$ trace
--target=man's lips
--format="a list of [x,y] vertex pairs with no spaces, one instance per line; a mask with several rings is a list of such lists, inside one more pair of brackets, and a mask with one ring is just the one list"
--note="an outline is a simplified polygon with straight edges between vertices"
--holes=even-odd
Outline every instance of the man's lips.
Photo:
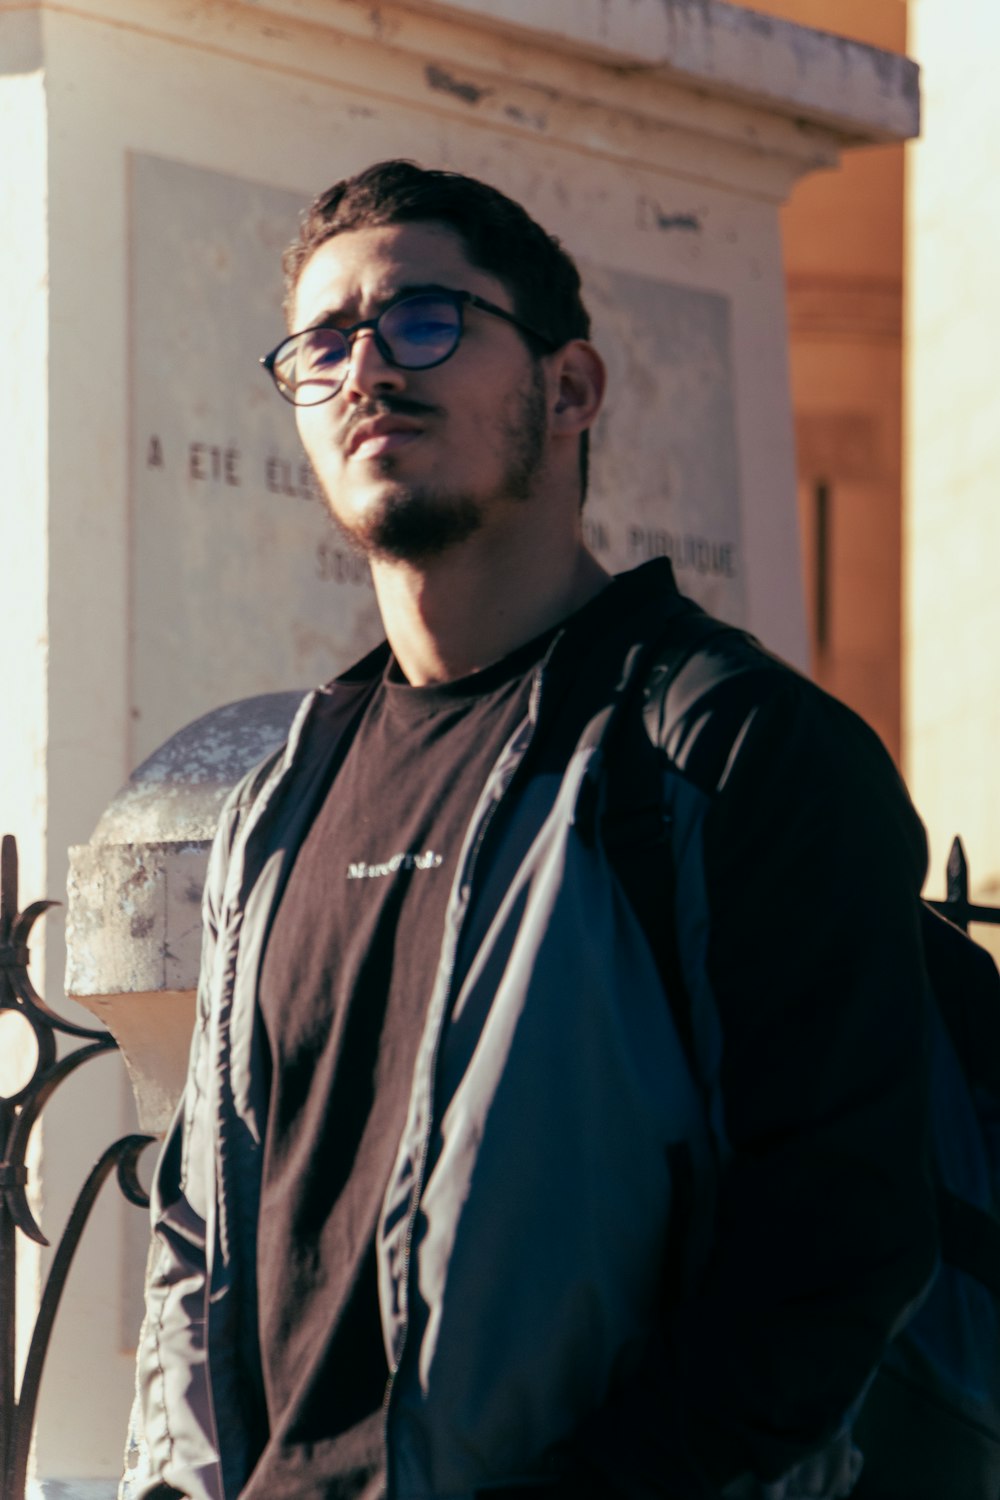
[[347,438],[346,458],[365,458],[377,456],[408,444],[421,434],[425,428],[420,421],[400,415],[388,415],[359,422]]

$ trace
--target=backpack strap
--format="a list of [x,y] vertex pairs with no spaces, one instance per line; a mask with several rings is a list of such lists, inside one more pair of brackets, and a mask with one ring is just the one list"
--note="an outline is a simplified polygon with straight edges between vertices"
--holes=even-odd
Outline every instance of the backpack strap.
[[[626,651],[609,702],[586,726],[577,743],[577,750],[593,749],[599,751],[581,788],[574,818],[579,834],[589,843],[597,834],[598,818],[605,833],[625,800],[631,805],[638,800],[647,815],[660,823],[663,795],[656,757],[646,756],[636,769],[642,779],[643,796],[624,798],[610,794],[605,768],[618,762],[621,742],[625,737],[638,699],[649,700],[649,684],[654,681],[666,688],[705,638],[719,630],[732,630],[733,626],[714,619],[685,595],[677,595],[659,634],[633,643]],[[649,733],[652,744],[657,745],[653,734]],[[613,803],[609,818],[608,800]],[[612,784],[620,779],[612,774]]]
[[[582,836],[593,836],[600,823],[603,845],[620,885],[635,913],[651,949],[693,1077],[699,1078],[693,1030],[692,1008],[680,967],[673,908],[676,894],[670,827],[664,797],[662,753],[676,713],[668,699],[672,685],[701,647],[717,634],[742,632],[709,616],[692,601],[683,597],[657,635],[628,651],[613,700],[591,729],[591,741],[600,745],[604,795],[599,795],[595,777],[576,811]],[[628,740],[627,754],[615,755],[621,740]],[[636,712],[641,713],[641,729],[635,731]],[[616,769],[627,760],[627,772]]]
[[[643,719],[651,744],[669,754],[674,733],[677,710],[671,699],[671,690],[680,674],[700,648],[721,634],[746,636],[739,629],[709,615],[690,600],[688,609],[674,617],[655,645],[643,688]],[[726,743],[724,747],[727,756],[732,745]]]
[[622,727],[637,697],[641,697],[643,717],[650,742],[658,749],[668,751],[672,725],[669,692],[677,677],[699,649],[715,636],[725,633],[746,638],[746,633],[709,615],[687,596],[679,596],[659,634],[631,646],[626,653],[614,692],[606,708],[590,722],[577,744],[579,748],[592,746],[600,749],[603,760],[607,762],[622,734]]
[[[994,1099],[1000,1099],[1000,974],[990,954],[928,902],[921,903],[921,927],[926,964],[936,1004],[945,1025],[974,1104],[977,1090],[984,1090]],[[937,1192],[942,1259],[947,1263],[972,1275],[1000,1300],[1000,1225],[994,1216],[955,1194],[938,1181]]]

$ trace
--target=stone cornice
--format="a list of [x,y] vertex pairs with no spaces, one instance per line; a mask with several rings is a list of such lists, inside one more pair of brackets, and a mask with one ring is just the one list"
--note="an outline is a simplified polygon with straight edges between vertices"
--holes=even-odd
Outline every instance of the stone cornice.
[[[904,56],[718,0],[393,0],[388,5],[348,0],[363,12],[371,27],[389,41],[398,33],[401,13],[443,20],[568,57],[584,59],[633,76],[655,76],[713,96],[761,106],[798,122],[833,130],[844,144],[903,141],[919,134],[919,66]],[[338,6],[327,0],[240,0],[240,4],[314,24],[336,24]]]
[[293,76],[346,85],[364,75],[366,93],[377,96],[377,78],[385,76],[387,96],[518,135],[566,145],[638,166],[663,167],[685,155],[684,137],[703,141],[702,178],[779,200],[802,172],[836,164],[843,146],[907,138],[918,125],[918,72],[906,59],[713,0],[384,0],[156,0],[0,0],[0,15],[33,9],[51,17],[71,16],[243,60]]
[[609,66],[671,78],[714,94],[756,103],[798,119],[834,129],[848,141],[903,141],[919,134],[919,65],[900,55],[719,0],[398,0],[399,8],[469,21],[567,53],[585,56]]

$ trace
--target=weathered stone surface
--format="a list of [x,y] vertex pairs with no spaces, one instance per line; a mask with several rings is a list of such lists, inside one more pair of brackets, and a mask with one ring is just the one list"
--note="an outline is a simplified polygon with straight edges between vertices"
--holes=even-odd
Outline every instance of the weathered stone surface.
[[283,743],[303,693],[295,691],[257,696],[228,704],[192,722],[168,740],[137,768],[101,817],[89,844],[93,845],[211,840],[225,796],[239,778]]
[[[543,51],[549,48],[618,69],[625,74],[675,79],[714,98],[744,98],[800,120],[829,124],[855,138],[908,139],[919,130],[919,71],[914,61],[874,47],[719,0],[400,0],[400,9],[495,33]],[[325,0],[305,0],[314,9],[310,19],[317,25],[344,25]],[[296,18],[303,16],[303,0],[271,0],[271,10]],[[361,7],[358,25],[373,22]],[[466,101],[474,105],[479,100],[467,92]]]
[[114,1035],[122,1052],[136,1101],[140,1129],[158,1135],[166,1129],[183,1087],[195,1014],[195,990],[185,990],[161,990],[149,993],[94,995],[78,998]]
[[67,934],[67,992],[78,1000],[93,994],[133,993],[192,988],[197,982],[201,934],[200,912],[209,840],[177,842],[93,844],[71,849],[68,885]]
[[302,693],[269,694],[227,705],[185,727],[140,765],[100,819],[90,843],[69,849],[66,991],[107,1025],[120,1046],[133,1084],[142,1128],[158,1132],[166,1126],[183,1083],[190,1040],[201,948],[201,901],[208,855],[222,803],[236,781],[283,743]]
[[281,745],[303,694],[293,692],[260,696],[220,708],[180,730],[138,768],[102,816],[89,843],[70,849],[67,924],[67,992],[81,1001],[85,996],[184,990],[196,986],[200,948],[200,902],[209,847],[224,798],[243,774]]

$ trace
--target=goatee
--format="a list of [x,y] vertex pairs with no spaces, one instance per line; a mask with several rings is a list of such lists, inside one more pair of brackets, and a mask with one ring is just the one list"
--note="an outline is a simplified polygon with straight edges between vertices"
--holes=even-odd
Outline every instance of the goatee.
[[[419,562],[438,556],[472,536],[483,525],[485,506],[489,502],[443,484],[411,484],[402,479],[384,491],[377,506],[348,525],[334,515],[334,519],[350,544],[370,559],[400,562]],[[544,377],[539,363],[532,362],[530,385],[508,400],[507,409],[496,430],[505,465],[495,492],[496,503],[520,503],[530,500],[544,459],[547,426]],[[385,479],[393,480],[400,466],[394,454],[387,453],[378,461],[378,470]]]
[[483,522],[480,507],[469,497],[443,493],[432,489],[401,485],[386,494],[379,506],[366,516],[363,524],[347,534],[349,540],[370,559],[417,562],[438,556],[464,541],[478,530]]

